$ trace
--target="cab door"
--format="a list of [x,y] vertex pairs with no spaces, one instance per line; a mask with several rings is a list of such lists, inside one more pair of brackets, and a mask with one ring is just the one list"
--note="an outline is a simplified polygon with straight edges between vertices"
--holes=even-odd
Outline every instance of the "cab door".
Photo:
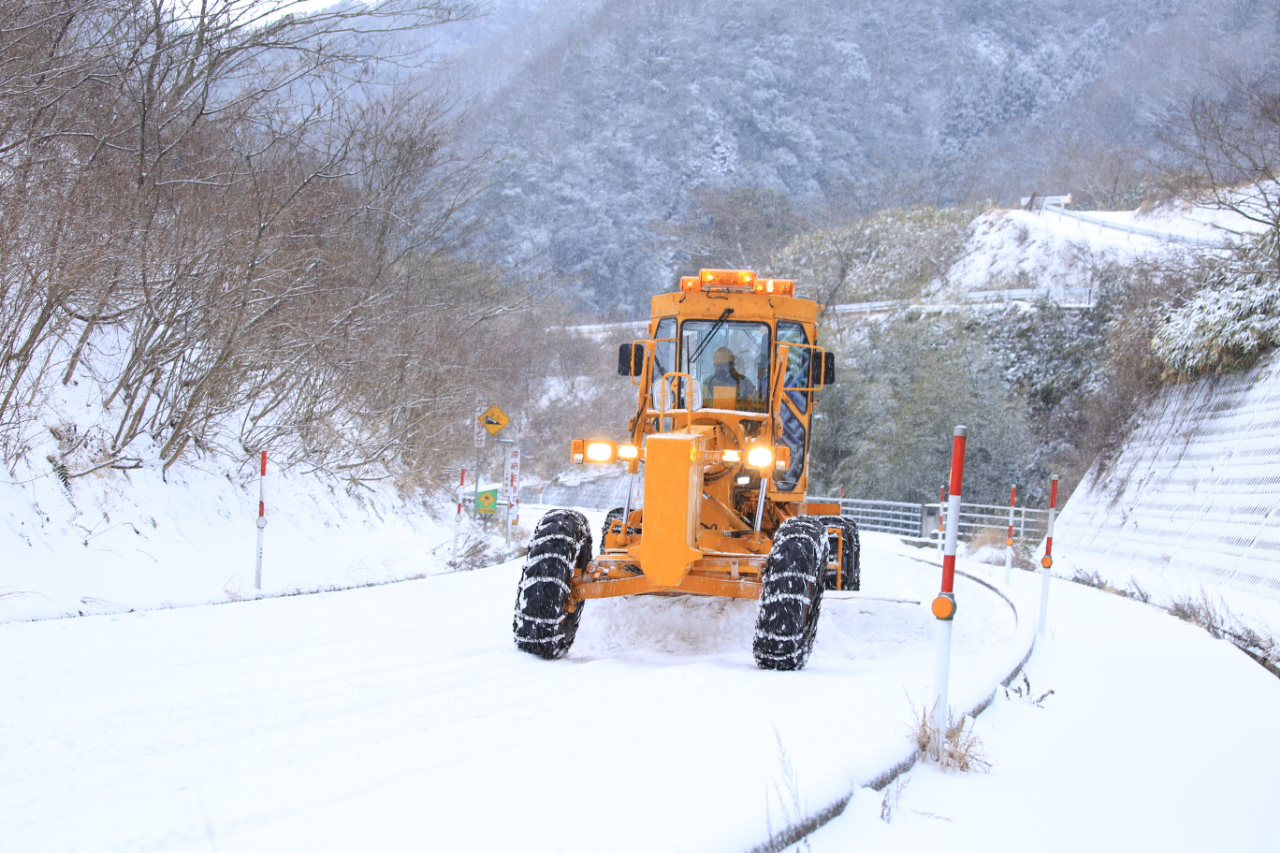
[[815,359],[822,359],[821,351],[812,345],[802,323],[779,319],[777,326],[777,341],[779,345],[789,345],[789,356],[779,409],[781,433],[776,439],[790,450],[791,461],[787,471],[775,474],[774,487],[777,491],[804,493],[806,482],[805,472],[812,406],[811,369]]

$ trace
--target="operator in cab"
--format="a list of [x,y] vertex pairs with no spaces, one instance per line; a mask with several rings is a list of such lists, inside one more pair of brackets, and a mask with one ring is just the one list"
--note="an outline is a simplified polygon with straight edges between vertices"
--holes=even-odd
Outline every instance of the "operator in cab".
[[763,404],[753,383],[737,371],[735,364],[736,357],[732,350],[722,346],[715,350],[713,357],[714,373],[703,381],[703,407],[707,408],[755,411],[763,411]]

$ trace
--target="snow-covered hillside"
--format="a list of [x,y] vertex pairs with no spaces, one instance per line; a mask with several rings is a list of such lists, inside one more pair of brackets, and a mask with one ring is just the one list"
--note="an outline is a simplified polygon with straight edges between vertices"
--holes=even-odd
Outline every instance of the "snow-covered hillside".
[[1150,209],[1117,212],[1048,210],[1038,211],[995,209],[980,215],[970,226],[969,238],[961,257],[947,272],[939,298],[951,299],[988,291],[1040,290],[1063,304],[1090,304],[1096,295],[1096,272],[1104,264],[1165,257],[1184,258],[1191,252],[1208,251],[1234,244],[1261,230],[1261,226],[1233,212],[1176,200]]
[[698,190],[747,187],[784,193],[797,203],[855,211],[909,204],[912,199],[1015,198],[1063,150],[1074,150],[1084,138],[1117,164],[1131,157],[1126,148],[1147,149],[1172,105],[1235,69],[1246,70],[1274,52],[1275,27],[1257,3],[1070,0],[1024,4],[895,0],[863,5],[821,0],[796,4],[716,0],[697,4],[591,3],[588,13],[508,51],[514,40],[480,46],[505,70],[514,55],[529,51],[520,73],[478,109],[475,144],[501,153],[500,182],[485,198],[496,220],[491,234],[507,244],[513,257],[538,257],[581,284],[582,300],[598,309],[642,313],[649,294],[665,289],[687,246],[670,239],[672,225],[700,217]]

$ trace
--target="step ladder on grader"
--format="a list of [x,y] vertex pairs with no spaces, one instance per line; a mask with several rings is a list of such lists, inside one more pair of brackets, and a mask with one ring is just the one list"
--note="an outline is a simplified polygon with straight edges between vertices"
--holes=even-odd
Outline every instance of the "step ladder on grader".
[[[629,425],[629,441],[574,440],[570,458],[575,464],[626,464],[629,477],[627,505],[608,513],[598,554],[593,553],[592,535],[584,515],[572,510],[549,511],[536,526],[519,586],[513,628],[518,648],[554,660],[569,651],[588,599],[645,594],[692,594],[761,600],[753,641],[754,658],[761,668],[791,670],[803,668],[813,644],[824,589],[859,589],[859,541],[856,523],[839,515],[839,504],[806,501],[807,459],[817,392],[834,380],[834,357],[817,345],[818,303],[794,297],[794,281],[758,278],[751,270],[702,270],[698,276],[681,278],[680,291],[654,296],[647,339],[620,347],[619,372],[637,386],[637,410]],[[643,476],[643,506],[630,506],[638,477]]]

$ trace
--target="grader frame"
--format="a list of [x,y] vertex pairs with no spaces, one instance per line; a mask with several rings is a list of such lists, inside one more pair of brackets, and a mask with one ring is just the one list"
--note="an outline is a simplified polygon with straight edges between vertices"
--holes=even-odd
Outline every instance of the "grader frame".
[[[591,532],[582,513],[564,509],[549,511],[536,527],[517,593],[513,631],[518,648],[549,660],[563,656],[572,645],[587,599],[646,594],[690,594],[760,600],[752,646],[757,665],[765,669],[802,669],[813,646],[824,588],[858,589],[858,537],[856,524],[839,516],[839,505],[807,501],[809,439],[817,392],[834,378],[833,358],[817,345],[817,303],[795,297],[793,281],[760,279],[750,270],[702,270],[698,277],[682,278],[679,292],[654,296],[648,339],[621,347],[618,370],[637,386],[637,407],[628,442],[573,440],[570,457],[576,464],[626,462],[629,481],[627,504],[608,514],[599,554],[593,554]],[[633,509],[630,500],[643,463],[644,505]]]
[[[839,505],[806,500],[808,442],[817,393],[833,376],[832,358],[817,343],[818,303],[795,297],[793,281],[760,279],[750,270],[702,270],[698,276],[682,279],[680,292],[653,296],[648,339],[621,347],[618,369],[637,386],[637,415],[630,420],[630,442],[621,446],[630,481],[639,476],[643,460],[644,509],[623,508],[626,518],[611,517],[603,533],[602,552],[573,580],[570,607],[585,599],[658,592],[683,592],[739,598],[759,598],[760,578],[778,526],[790,517],[839,515]],[[699,344],[682,330],[697,323],[750,324],[768,328],[769,364],[755,378],[768,381],[752,404],[723,407],[723,400],[697,400],[698,366],[684,350]],[[839,525],[827,529],[837,552],[824,568],[834,574],[836,589],[845,583],[840,565],[844,545]],[[664,344],[677,363],[663,366],[658,356]],[[674,337],[660,337],[660,331],[673,327]],[[617,458],[619,452],[611,446],[607,459]]]

